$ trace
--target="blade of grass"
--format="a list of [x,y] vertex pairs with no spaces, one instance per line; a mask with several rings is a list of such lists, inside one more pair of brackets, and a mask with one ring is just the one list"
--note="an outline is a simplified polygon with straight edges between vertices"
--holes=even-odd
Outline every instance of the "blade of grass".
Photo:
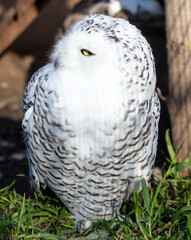
[[140,223],[139,216],[139,194],[137,190],[136,190],[134,191],[133,192],[134,201],[135,209],[135,213],[136,221],[142,234],[143,235],[145,240],[149,240],[147,236],[149,236],[149,235],[146,230],[147,229],[143,228],[142,224]]
[[27,221],[26,219],[27,224],[25,232],[25,236],[29,235],[28,234],[30,224],[31,212],[30,197],[27,201]]
[[151,201],[147,185],[145,179],[143,178],[141,182],[142,184],[142,196],[144,200],[145,206],[149,215],[150,212],[151,206]]
[[176,155],[173,148],[171,141],[169,131],[170,133],[170,129],[167,129],[165,135],[166,143],[168,152],[171,159],[171,163],[172,162],[176,159]]
[[151,238],[152,236],[152,226],[151,221],[152,223],[151,219],[152,221],[154,206],[155,206],[158,195],[163,184],[165,179],[165,177],[162,177],[164,178],[160,181],[155,194],[153,198],[150,210],[149,221],[148,220],[149,230],[149,234]]
[[177,211],[175,215],[174,215],[172,220],[173,222],[176,221],[176,220],[179,216],[180,215],[186,211],[191,211],[191,206],[185,206],[187,207],[182,207],[181,209]]
[[[166,173],[165,172],[165,177],[168,177],[170,175],[172,166],[177,163],[178,163],[177,156],[182,147],[184,143],[186,138],[183,141],[177,151],[175,155],[175,153],[172,145],[171,139],[170,141],[169,129],[167,129],[166,132],[165,136],[167,148],[171,159],[171,162],[169,167]],[[181,165],[179,165],[185,168],[183,164]]]
[[[44,239],[48,240],[46,239],[51,240],[67,240],[66,238],[58,236],[53,234],[45,233],[37,233],[39,234],[34,234],[26,236],[26,239]],[[17,237],[19,238],[11,238],[13,239],[11,240],[15,240],[19,239],[18,240],[23,238],[24,236],[24,234],[21,235]]]
[[62,208],[60,211],[60,212],[57,222],[55,226],[57,229],[59,222],[60,224],[60,221],[64,215],[66,211],[66,209],[67,208],[63,207]]
[[23,201],[20,213],[18,217],[18,221],[17,232],[17,237],[18,237],[21,225],[22,217],[24,212],[25,200],[25,195],[24,193],[23,200]]
[[189,215],[188,213],[187,219],[188,217],[187,224],[190,235],[191,238],[191,212]]
[[12,222],[11,220],[7,220],[3,221],[0,221],[0,228],[4,228],[9,226],[13,223]]
[[177,163],[170,169],[169,174],[170,175],[174,174],[179,171],[183,169],[187,168],[191,166],[191,158],[187,158],[181,161],[182,162]]
[[8,192],[11,187],[15,184],[16,180],[15,179],[12,183],[4,188],[0,189],[0,192],[4,192],[5,195],[7,191]]

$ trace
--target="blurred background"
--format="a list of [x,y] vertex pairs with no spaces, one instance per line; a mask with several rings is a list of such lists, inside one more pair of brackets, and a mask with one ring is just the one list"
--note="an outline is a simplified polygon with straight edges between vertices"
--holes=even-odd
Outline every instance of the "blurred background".
[[86,13],[101,13],[127,19],[141,30],[153,49],[153,53],[155,57],[159,92],[162,108],[162,112],[160,122],[160,129],[159,146],[156,166],[161,167],[164,158],[162,152],[166,152],[165,141],[165,130],[170,127],[170,123],[166,100],[166,96],[168,96],[168,72],[167,57],[164,2],[159,0],[124,0],[120,1],[114,0],[107,1],[81,0],[27,0],[1,0],[0,3],[0,188],[4,187],[12,182],[15,178],[17,174],[24,174],[26,177],[18,177],[15,186],[18,193],[26,192],[30,193],[28,174],[28,167],[25,152],[25,145],[21,125],[22,116],[21,103],[22,96],[26,85],[32,74],[39,68],[48,62],[49,54],[52,46],[59,37],[76,21],[82,18]]

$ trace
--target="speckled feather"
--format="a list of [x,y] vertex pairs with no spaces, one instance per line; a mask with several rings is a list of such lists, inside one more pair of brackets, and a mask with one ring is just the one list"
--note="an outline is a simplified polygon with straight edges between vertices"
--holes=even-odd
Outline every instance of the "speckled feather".
[[[158,125],[160,110],[160,105],[155,89],[156,81],[155,64],[151,49],[149,45],[138,29],[125,20],[96,14],[89,14],[81,21],[75,24],[55,45],[49,63],[34,73],[25,90],[22,103],[22,107],[24,115],[23,128],[26,134],[27,154],[31,179],[35,188],[40,192],[40,186],[44,188],[48,185],[75,217],[78,228],[87,228],[91,224],[90,219],[97,221],[103,218],[110,220],[118,213],[123,201],[127,201],[135,188],[141,190],[140,179],[145,178],[147,183],[151,176],[157,151]],[[87,49],[95,55],[83,56],[81,49]]]

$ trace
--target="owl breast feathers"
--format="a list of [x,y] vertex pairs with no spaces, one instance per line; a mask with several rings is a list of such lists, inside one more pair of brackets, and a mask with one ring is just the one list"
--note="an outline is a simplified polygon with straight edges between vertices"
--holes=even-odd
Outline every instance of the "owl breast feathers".
[[91,220],[98,221],[103,218],[109,221],[118,213],[123,201],[127,201],[135,188],[141,190],[141,181],[143,177],[148,182],[152,172],[156,155],[158,134],[158,124],[160,112],[160,105],[155,89],[156,81],[155,64],[151,49],[149,45],[138,29],[125,20],[96,14],[89,14],[81,21],[75,24],[66,35],[61,38],[54,46],[49,63],[34,73],[25,90],[22,103],[24,117],[22,125],[26,135],[27,154],[30,177],[33,185],[39,191],[47,186],[53,191],[75,217],[78,228],[86,228],[90,226]]

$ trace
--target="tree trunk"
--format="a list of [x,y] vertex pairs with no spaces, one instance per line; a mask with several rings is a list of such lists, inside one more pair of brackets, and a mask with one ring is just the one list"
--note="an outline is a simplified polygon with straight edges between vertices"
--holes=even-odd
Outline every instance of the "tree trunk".
[[[185,142],[178,156],[179,156],[180,161],[187,157],[191,157],[191,0],[165,0],[166,22],[167,46],[168,54],[169,76],[169,95],[167,99],[167,103],[171,121],[172,136],[173,144],[176,151],[184,138],[187,137]],[[181,176],[186,176],[191,175],[191,167],[190,169],[181,170]]]

